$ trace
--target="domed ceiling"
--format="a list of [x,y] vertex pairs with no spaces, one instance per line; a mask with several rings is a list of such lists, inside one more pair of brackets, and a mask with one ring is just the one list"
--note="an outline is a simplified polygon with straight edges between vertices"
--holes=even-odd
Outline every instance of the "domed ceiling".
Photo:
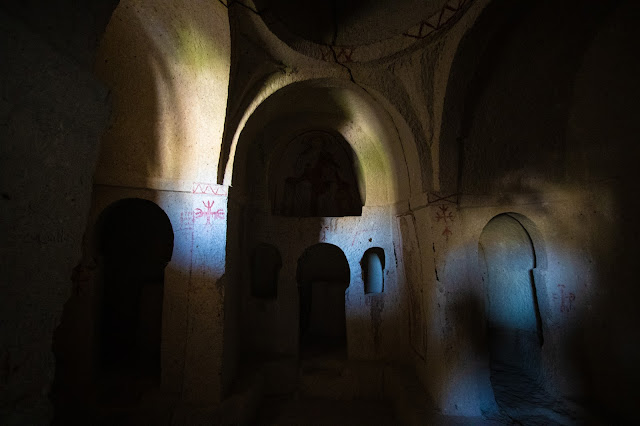
[[295,0],[255,0],[255,5],[264,22],[274,34],[294,49],[306,55],[326,61],[345,62],[363,62],[381,58],[406,49],[418,41],[428,38],[449,27],[467,10],[473,0],[333,0],[310,2]]
[[449,0],[335,0],[310,2],[295,0],[254,0],[258,10],[281,22],[290,32],[301,38],[321,44],[352,46],[371,44],[404,33],[424,20],[440,12]]

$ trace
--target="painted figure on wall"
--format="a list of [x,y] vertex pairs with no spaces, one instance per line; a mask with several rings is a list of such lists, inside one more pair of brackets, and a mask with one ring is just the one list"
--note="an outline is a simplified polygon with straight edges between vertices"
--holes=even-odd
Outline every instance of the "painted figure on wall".
[[362,205],[355,172],[353,154],[347,144],[338,140],[337,136],[321,131],[311,131],[294,138],[286,148],[275,177],[275,190],[273,206],[273,213],[277,215],[300,217],[317,217],[361,215]]

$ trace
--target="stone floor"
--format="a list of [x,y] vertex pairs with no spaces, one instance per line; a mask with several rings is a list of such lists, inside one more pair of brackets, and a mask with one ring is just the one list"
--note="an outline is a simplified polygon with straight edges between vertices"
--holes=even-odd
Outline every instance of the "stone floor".
[[585,415],[585,411],[568,401],[556,399],[547,392],[532,375],[513,365],[493,362],[492,367],[491,382],[500,411],[486,418],[453,417],[440,414],[429,400],[421,384],[410,369],[404,370],[388,365],[347,360],[342,352],[316,353],[312,350],[302,361],[293,363],[288,374],[279,374],[287,369],[277,368],[274,380],[281,382],[289,374],[296,386],[278,388],[280,393],[265,394],[265,381],[247,380],[247,386],[220,406],[213,406],[207,409],[177,404],[179,395],[150,394],[133,406],[125,402],[133,399],[129,392],[110,392],[114,397],[110,399],[101,398],[102,403],[93,407],[74,407],[78,419],[93,419],[84,423],[59,420],[56,424],[134,425],[145,424],[162,426],[208,424],[305,425],[490,425],[551,425],[608,424]]
[[255,424],[266,425],[386,425],[396,425],[400,423],[396,418],[392,407],[388,403],[380,401],[344,401],[321,399],[300,399],[289,397],[271,397],[264,400],[256,416]]
[[491,380],[495,397],[501,412],[498,420],[507,424],[540,425],[563,425],[584,424],[583,415],[575,407],[571,407],[567,401],[557,399],[548,394],[532,374],[516,366],[493,361],[491,371]]

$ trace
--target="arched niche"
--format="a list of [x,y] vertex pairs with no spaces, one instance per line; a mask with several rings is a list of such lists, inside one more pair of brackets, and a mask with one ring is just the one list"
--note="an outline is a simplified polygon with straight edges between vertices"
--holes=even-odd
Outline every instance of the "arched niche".
[[211,151],[223,134],[229,87],[231,59],[231,45],[228,10],[226,5],[216,2],[189,2],[167,3],[161,8],[155,0],[120,0],[107,26],[95,59],[95,72],[113,94],[111,108],[113,120],[102,136],[95,176],[96,183],[121,186],[158,188],[161,182],[172,181],[183,190],[190,188],[192,182],[214,181],[215,170],[207,166]]
[[320,130],[310,130],[297,135],[288,143],[279,157],[272,160],[269,175],[272,214],[277,215],[299,217],[361,216],[363,204],[357,178],[355,154],[349,145],[339,133]]
[[270,244],[264,243],[260,243],[254,249],[251,258],[251,295],[256,298],[267,299],[276,298],[279,272],[282,266],[282,262],[280,253],[276,247]]
[[[406,123],[401,127],[395,122],[403,118],[398,114],[393,116],[386,110],[392,107],[388,102],[383,105],[383,95],[372,96],[373,91],[366,91],[350,82],[328,78],[294,82],[263,97],[258,97],[238,121],[236,130],[225,137],[219,165],[219,180],[234,187],[237,198],[252,199],[270,191],[261,188],[266,177],[262,173],[263,163],[268,162],[273,166],[287,145],[298,136],[310,130],[320,130],[328,132],[340,140],[347,142],[354,155],[354,166],[363,205],[386,205],[404,200],[421,192],[422,187],[420,165],[413,140],[404,132],[399,136],[398,127],[406,128]],[[268,210],[268,201],[254,200],[254,203],[264,204],[261,208]]]
[[537,240],[534,232],[533,238],[528,229],[532,226],[530,221],[520,215],[512,214],[500,214],[491,219],[483,229],[479,242],[480,263],[483,267],[486,290],[486,310],[488,342],[490,359],[490,377],[496,401],[502,409],[508,412],[513,409],[513,395],[526,399],[534,392],[539,392],[542,387],[538,382],[542,375],[542,347],[544,340],[541,317],[538,302],[538,290],[534,272],[539,264],[539,254],[544,251],[533,242]]
[[346,356],[346,333],[345,290],[349,286],[350,276],[350,270],[346,257],[340,248],[334,245],[325,243],[319,243],[306,249],[299,259],[297,266],[297,278],[300,302],[300,344],[301,356],[316,355],[320,353],[336,352]]
[[383,249],[379,247],[372,247],[365,251],[361,261],[364,289],[365,294],[383,293],[384,289],[385,254]]
[[[439,142],[439,178],[441,191],[448,194],[535,191],[547,184],[558,184],[566,179],[571,158],[578,150],[568,148],[565,134],[574,90],[574,80],[584,54],[601,23],[618,2],[593,2],[578,8],[569,2],[553,3],[545,2],[496,0],[489,3],[459,43],[448,76],[442,114]],[[531,63],[555,65],[551,67],[531,67]]]
[[96,249],[102,274],[100,278],[97,339],[98,355],[97,363],[98,375],[102,380],[133,384],[129,389],[160,385],[160,355],[164,282],[164,270],[172,256],[174,235],[171,223],[164,211],[154,203],[145,199],[131,198],[117,201],[106,208],[101,214],[96,225]]

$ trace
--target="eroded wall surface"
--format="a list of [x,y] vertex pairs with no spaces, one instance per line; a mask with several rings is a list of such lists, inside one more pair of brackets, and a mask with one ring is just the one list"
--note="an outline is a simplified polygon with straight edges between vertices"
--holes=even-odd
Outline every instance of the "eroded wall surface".
[[[66,348],[71,353],[84,353],[91,361],[98,341],[93,329],[100,316],[100,291],[101,257],[95,246],[95,224],[103,210],[120,199],[140,198],[152,201],[167,214],[174,231],[173,255],[165,270],[162,327],[162,392],[188,403],[210,406],[219,402],[230,379],[222,377],[228,372],[232,376],[233,367],[222,369],[224,346],[224,287],[221,281],[224,271],[226,242],[227,188],[215,184],[217,162],[224,124],[229,74],[229,27],[226,7],[220,3],[122,1],[115,10],[100,43],[95,62],[95,73],[111,91],[113,107],[108,128],[104,134],[94,178],[93,197],[81,266],[89,276],[82,286],[82,294],[70,301],[68,322],[83,321],[85,332],[66,327],[71,336],[78,332],[84,344]],[[87,376],[90,383],[96,371],[89,360],[82,371],[71,374]],[[76,309],[84,304],[91,308]]]
[[3,58],[0,68],[2,83],[0,178],[2,189],[0,232],[2,243],[1,255],[0,308],[2,320],[0,343],[0,421],[4,424],[48,424],[53,411],[48,396],[55,368],[52,350],[53,333],[62,313],[63,304],[71,294],[71,273],[80,256],[80,247],[91,194],[91,179],[97,156],[100,136],[108,118],[107,90],[83,65],[54,49],[48,41],[12,17],[2,13],[0,17]]
[[[175,231],[174,256],[167,269],[163,329],[163,364],[164,384],[169,390],[182,392],[184,400],[211,404],[220,399],[221,391],[224,293],[219,281],[224,272],[225,246],[226,190],[213,184],[224,122],[229,71],[229,37],[227,10],[220,3],[200,2],[168,2],[161,4],[140,1],[120,2],[105,32],[96,61],[96,72],[113,91],[114,111],[109,129],[104,135],[99,163],[96,171],[94,204],[107,205],[101,194],[109,193],[109,199],[130,197],[138,188],[152,191],[152,198],[169,216]],[[123,187],[119,191],[111,186]]]
[[[486,333],[488,314],[487,274],[478,245],[483,228],[500,213],[517,213],[531,237],[539,264],[532,270],[544,339],[541,349],[543,382],[549,393],[590,401],[610,416],[630,416],[635,393],[632,383],[638,370],[628,361],[639,349],[621,334],[635,341],[637,318],[626,301],[636,298],[637,289],[626,286],[633,268],[628,258],[638,227],[628,220],[628,213],[637,211],[637,203],[623,193],[638,180],[630,159],[638,155],[632,140],[637,131],[634,115],[637,84],[626,72],[637,68],[630,39],[622,35],[627,29],[622,13],[638,13],[629,3],[604,9],[555,10],[550,17],[543,6],[523,5],[510,10],[498,1],[489,5],[460,44],[450,71],[440,133],[440,192],[426,208],[414,210],[421,249],[427,332],[427,358],[416,363],[426,386],[444,412],[477,414],[491,410],[493,399],[489,370],[490,352]],[[613,399],[602,391],[623,388]],[[612,298],[610,291],[625,295],[625,300]],[[535,18],[545,16],[544,25]]]
[[[175,234],[173,256],[165,271],[162,352],[162,390],[191,405],[214,406],[224,398],[236,376],[238,359],[253,349],[296,356],[297,350],[297,261],[307,248],[318,243],[333,243],[347,256],[351,277],[345,300],[349,356],[355,358],[412,364],[438,409],[448,414],[477,416],[497,411],[490,375],[488,271],[478,244],[487,223],[505,212],[516,218],[530,236],[537,260],[531,276],[540,316],[540,375],[548,393],[589,402],[612,418],[631,416],[637,396],[638,323],[634,263],[638,240],[636,160],[638,47],[632,35],[638,7],[626,2],[579,7],[488,1],[438,2],[435,13],[393,37],[350,46],[321,44],[286,32],[247,1],[245,5],[205,2],[128,0],[119,3],[102,41],[94,71],[111,91],[113,112],[102,141],[93,189],[90,184],[106,114],[105,87],[26,29],[3,17],[4,46],[10,60],[2,62],[3,168],[3,266],[8,272],[3,282],[2,315],[2,408],[10,423],[47,423],[51,411],[45,397],[53,375],[52,336],[64,302],[70,295],[57,344],[75,349],[66,353],[78,379],[90,375],[101,258],[94,251],[94,224],[103,210],[118,199],[141,198],[155,202],[168,216]],[[280,148],[303,130],[332,130],[343,136],[356,155],[363,215],[327,218],[276,216],[271,207],[269,181]],[[255,245],[266,242],[277,248],[282,258],[276,301],[251,298],[248,261]],[[361,257],[372,246],[385,252],[385,285],[383,294],[364,295]],[[83,327],[64,328],[80,319]]]

